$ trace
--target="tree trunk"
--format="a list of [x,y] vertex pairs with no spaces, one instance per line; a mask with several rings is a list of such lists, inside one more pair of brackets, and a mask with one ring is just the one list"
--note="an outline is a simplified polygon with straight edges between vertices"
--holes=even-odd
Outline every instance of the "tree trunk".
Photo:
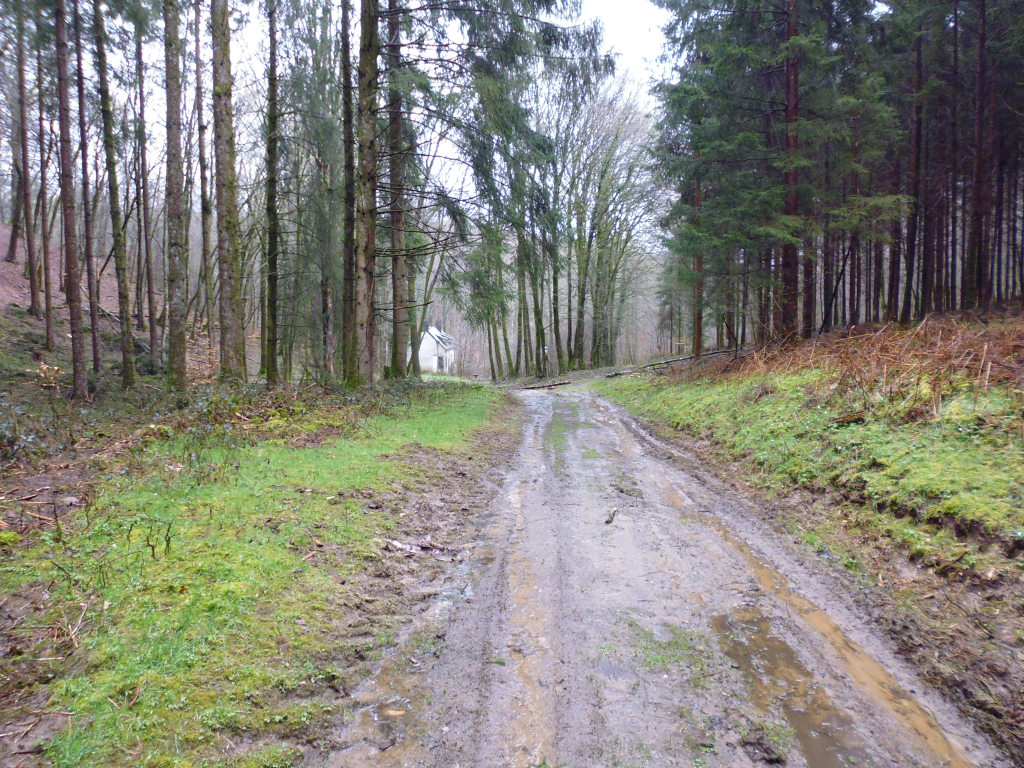
[[52,282],[50,258],[50,236],[48,206],[48,171],[49,149],[45,124],[43,89],[43,71],[41,45],[37,38],[36,51],[38,106],[38,139],[40,159],[40,197],[39,201],[41,240],[41,256],[43,267],[45,322],[45,349],[52,351],[55,347],[52,298]]
[[82,169],[82,188],[84,243],[84,256],[87,278],[87,291],[90,309],[90,326],[93,370],[98,374],[102,368],[102,350],[99,329],[100,316],[99,309],[99,285],[94,263],[93,226],[88,158],[88,129],[86,108],[81,21],[78,0],[73,0],[73,12],[76,52],[76,65],[80,150]]
[[36,254],[34,238],[29,163],[28,103],[26,81],[26,66],[24,40],[24,17],[23,0],[16,0],[16,16],[17,80],[19,95],[19,130],[21,157],[21,192],[27,267],[29,275],[30,293],[30,301],[29,314],[36,317],[40,315]]
[[137,137],[138,142],[140,183],[142,192],[140,201],[142,222],[142,238],[145,262],[147,311],[149,320],[150,356],[154,370],[158,370],[160,365],[160,339],[156,303],[156,289],[153,265],[152,242],[151,207],[148,172],[147,145],[148,141],[145,111],[145,70],[142,52],[142,41],[143,31],[141,23],[137,21],[135,25],[135,57],[137,88],[139,101]]
[[[695,281],[694,285],[692,329],[692,342],[691,355],[698,360],[702,357],[703,350],[704,329],[703,322],[704,276],[703,252],[699,251],[695,256],[694,267]],[[700,212],[702,204],[702,196],[701,179],[698,175],[695,181],[694,206],[697,212],[693,223],[696,228],[700,228]]]
[[911,142],[911,156],[910,201],[908,213],[907,236],[905,255],[905,278],[903,304],[900,314],[900,322],[908,325],[913,315],[913,291],[919,212],[923,117],[920,97],[923,77],[922,56],[922,35],[919,27],[915,43],[916,70],[915,79],[915,92],[916,96],[913,107],[913,120]]
[[343,374],[346,381],[350,381],[358,367],[354,315],[355,259],[355,222],[356,208],[355,149],[351,52],[350,9],[351,0],[342,0],[342,113],[344,156],[344,197],[342,342]]
[[349,379],[349,384],[357,386],[372,382],[374,365],[374,284],[376,255],[377,129],[378,58],[380,47],[378,27],[379,13],[378,0],[361,0],[361,31],[358,79],[358,160],[357,192],[358,202],[355,226],[355,260],[354,315],[356,355],[357,363]]
[[215,183],[217,206],[217,237],[220,285],[221,380],[243,383],[247,380],[243,303],[243,277],[238,235],[239,224],[232,98],[232,80],[230,56],[230,20],[227,0],[211,0],[211,24],[213,48],[213,108],[214,130]]
[[201,28],[201,8],[202,0],[195,0],[194,13],[196,36],[195,42],[196,90],[195,100],[198,129],[198,154],[200,177],[201,247],[201,267],[204,296],[203,310],[206,316],[208,342],[212,348],[214,335],[213,306],[215,291],[215,277],[210,259],[211,251],[210,247],[213,206],[209,188],[209,168],[206,141],[207,125],[204,118],[204,94],[200,36],[198,32]]
[[17,242],[21,238],[22,218],[23,220],[22,209],[24,195],[22,189],[23,185],[22,178],[20,154],[15,146],[16,142],[12,142],[12,150],[14,154],[12,158],[12,172],[14,180],[12,227],[5,262],[10,263],[17,263]]
[[279,384],[278,363],[278,259],[280,232],[280,223],[277,204],[278,186],[278,151],[279,107],[278,103],[277,0],[267,0],[267,10],[269,37],[268,93],[267,116],[267,178],[266,183],[267,247],[267,289],[265,374],[268,389],[275,388]]
[[803,264],[803,296],[802,319],[802,334],[805,338],[809,338],[814,334],[815,324],[816,275],[814,251],[814,239],[809,237],[805,240]]
[[167,294],[166,298],[168,333],[168,360],[167,371],[169,388],[182,393],[187,392],[186,307],[187,284],[185,280],[185,269],[188,257],[186,213],[184,203],[184,182],[181,137],[181,42],[179,30],[180,18],[179,0],[163,0],[165,66],[166,70],[166,120],[167,166],[166,185],[167,257]]
[[405,151],[402,126],[402,97],[399,69],[401,65],[401,17],[398,0],[388,0],[388,56],[389,78],[388,108],[389,122],[389,181],[391,188],[390,213],[392,260],[393,329],[391,371],[391,376],[401,378],[406,377],[406,365],[409,343],[408,302],[408,286],[406,252],[404,177]]
[[985,137],[986,78],[987,74],[986,61],[986,0],[978,0],[979,25],[978,29],[974,151],[971,190],[971,210],[964,273],[964,285],[963,308],[972,309],[979,307],[985,275],[984,255],[982,251],[982,228],[984,197]]
[[122,387],[127,390],[136,384],[136,375],[132,329],[127,255],[118,184],[114,122],[105,45],[106,41],[103,12],[99,0],[94,0],[93,30],[95,38],[96,68],[98,72],[104,152],[106,164],[113,243],[112,249],[117,280],[122,362]]
[[[786,98],[785,113],[786,135],[786,186],[785,213],[791,220],[798,216],[798,172],[797,168],[798,136],[797,123],[799,112],[799,61],[795,50],[790,50],[785,63]],[[782,268],[781,334],[784,338],[797,331],[798,294],[798,256],[796,242],[788,241],[783,245]],[[786,0],[787,21],[786,26],[786,39],[788,44],[793,45],[798,33],[797,0]]]
[[68,55],[68,37],[65,0],[56,0],[54,10],[57,57],[60,152],[61,158],[61,194],[66,275],[65,283],[72,341],[73,387],[73,399],[85,401],[88,397],[88,390],[81,310],[80,277],[76,222],[73,158],[74,154],[71,137],[71,108]]

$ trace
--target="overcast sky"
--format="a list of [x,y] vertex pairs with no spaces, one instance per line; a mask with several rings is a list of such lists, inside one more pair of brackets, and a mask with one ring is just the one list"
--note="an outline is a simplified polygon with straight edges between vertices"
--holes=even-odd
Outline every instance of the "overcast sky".
[[651,79],[661,71],[656,59],[661,55],[664,38],[661,29],[668,19],[668,12],[657,7],[648,0],[583,0],[583,16],[586,20],[598,18],[603,22],[605,46],[617,53],[617,72],[628,71],[632,78],[646,90],[649,86]]

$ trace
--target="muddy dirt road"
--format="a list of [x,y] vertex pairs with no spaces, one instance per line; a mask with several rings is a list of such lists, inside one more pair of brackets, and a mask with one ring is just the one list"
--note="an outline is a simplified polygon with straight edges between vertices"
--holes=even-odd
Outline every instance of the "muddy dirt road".
[[762,522],[751,505],[705,475],[691,459],[647,436],[624,414],[586,390],[518,393],[524,407],[524,438],[512,473],[481,526],[480,540],[469,558],[440,586],[441,596],[403,648],[356,695],[364,706],[336,736],[337,748],[321,763],[336,768],[371,766],[437,766],[471,768],[550,766],[752,766],[770,764],[832,768],[847,766],[1002,766],[1007,764],[935,694],[926,690],[854,612],[823,566]]

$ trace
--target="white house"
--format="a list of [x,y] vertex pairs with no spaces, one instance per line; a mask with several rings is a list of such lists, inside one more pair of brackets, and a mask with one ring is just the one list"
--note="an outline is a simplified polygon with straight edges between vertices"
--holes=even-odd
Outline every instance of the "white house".
[[[421,339],[419,353],[420,368],[422,372],[453,373],[455,368],[456,345],[453,338],[432,325],[422,334]],[[411,347],[409,354],[411,358]]]

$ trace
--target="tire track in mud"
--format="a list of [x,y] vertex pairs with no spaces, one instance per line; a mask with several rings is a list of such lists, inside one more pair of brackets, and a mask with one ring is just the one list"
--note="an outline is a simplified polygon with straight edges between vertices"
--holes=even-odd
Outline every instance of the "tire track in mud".
[[515,468],[481,524],[481,538],[463,588],[446,593],[419,634],[444,639],[434,662],[410,669],[399,652],[356,694],[363,705],[339,748],[323,764],[337,768],[417,766],[530,768],[534,766],[753,766],[770,763],[827,768],[851,766],[997,768],[1008,764],[937,695],[926,690],[854,613],[841,594],[752,516],[747,505],[704,474],[695,460],[648,436],[619,411],[587,391],[520,392],[527,421]]

